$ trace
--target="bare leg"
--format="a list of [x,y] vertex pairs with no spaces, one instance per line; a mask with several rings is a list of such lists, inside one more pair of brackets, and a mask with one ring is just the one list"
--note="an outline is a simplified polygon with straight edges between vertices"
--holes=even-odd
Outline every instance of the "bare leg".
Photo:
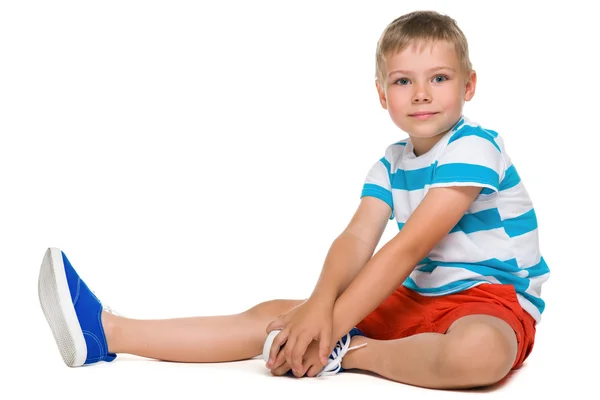
[[106,334],[109,351],[113,353],[124,353],[167,361],[186,362],[219,362],[240,360],[252,358],[262,354],[262,348],[267,336],[266,327],[273,320],[304,301],[302,300],[272,300],[258,305],[242,313],[224,316],[198,317],[154,320],[142,320],[130,319],[103,312],[102,321]]
[[453,389],[470,388],[490,385],[499,381],[506,376],[512,367],[517,353],[516,335],[508,324],[497,318],[484,315],[472,315],[458,319],[445,334],[431,333],[420,334],[398,340],[382,341],[356,336],[352,339],[351,347],[368,341],[368,346],[347,353],[341,365],[346,369],[359,369],[372,372],[392,380],[421,387],[441,389]]

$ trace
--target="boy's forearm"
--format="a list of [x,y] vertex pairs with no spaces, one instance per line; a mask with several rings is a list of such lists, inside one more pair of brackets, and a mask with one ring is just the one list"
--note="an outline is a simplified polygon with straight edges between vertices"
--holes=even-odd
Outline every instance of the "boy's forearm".
[[348,286],[367,262],[374,252],[374,248],[348,232],[343,232],[340,236],[335,239],[327,255],[319,278],[311,297],[329,302],[333,305],[338,297]]
[[376,308],[397,289],[411,272],[420,259],[421,251],[409,248],[401,243],[396,243],[392,241],[381,248],[379,252],[374,256],[370,260],[346,289],[338,298],[334,306],[332,340],[334,345],[338,340]]

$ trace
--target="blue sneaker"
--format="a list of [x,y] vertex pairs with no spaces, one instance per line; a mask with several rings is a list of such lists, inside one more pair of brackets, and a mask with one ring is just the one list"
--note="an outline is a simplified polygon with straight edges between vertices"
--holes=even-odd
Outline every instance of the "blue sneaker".
[[56,248],[49,248],[46,252],[41,265],[38,282],[38,292],[40,304],[65,364],[70,367],[76,367],[101,361],[110,362],[116,358],[116,354],[108,352],[107,343],[101,320],[102,304],[76,272],[63,252]]
[[317,377],[323,376],[334,375],[345,370],[341,367],[343,357],[350,351],[366,346],[367,342],[357,346],[350,347],[351,339],[356,336],[365,336],[365,334],[355,327],[351,329],[349,333],[342,337],[337,343],[333,351],[330,355],[328,364],[317,374]]

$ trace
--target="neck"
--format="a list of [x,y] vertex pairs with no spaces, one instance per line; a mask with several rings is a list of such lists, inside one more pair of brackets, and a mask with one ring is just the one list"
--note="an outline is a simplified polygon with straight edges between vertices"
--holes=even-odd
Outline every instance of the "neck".
[[458,121],[449,129],[435,136],[428,138],[416,138],[409,135],[411,139],[413,146],[413,152],[417,157],[423,155],[429,151],[441,140],[443,136],[456,126],[463,118],[462,114]]
[[426,153],[434,147],[448,131],[439,134],[433,137],[427,138],[417,138],[411,137],[411,141],[413,145],[413,150],[414,154],[418,157]]

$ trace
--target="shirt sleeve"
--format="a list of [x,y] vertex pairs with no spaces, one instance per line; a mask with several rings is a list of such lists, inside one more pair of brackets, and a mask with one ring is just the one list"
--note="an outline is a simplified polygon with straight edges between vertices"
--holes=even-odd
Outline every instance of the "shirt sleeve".
[[487,131],[480,127],[470,126],[464,126],[451,137],[446,147],[439,156],[430,187],[467,186],[476,186],[484,188],[489,194],[498,192],[500,184],[504,176],[505,168],[505,159],[501,148],[495,140],[496,135],[492,132]]
[[364,182],[361,195],[361,199],[367,196],[375,197],[385,202],[391,209],[390,219],[393,219],[394,211],[391,184],[391,166],[389,161],[384,156],[374,164],[369,171]]

